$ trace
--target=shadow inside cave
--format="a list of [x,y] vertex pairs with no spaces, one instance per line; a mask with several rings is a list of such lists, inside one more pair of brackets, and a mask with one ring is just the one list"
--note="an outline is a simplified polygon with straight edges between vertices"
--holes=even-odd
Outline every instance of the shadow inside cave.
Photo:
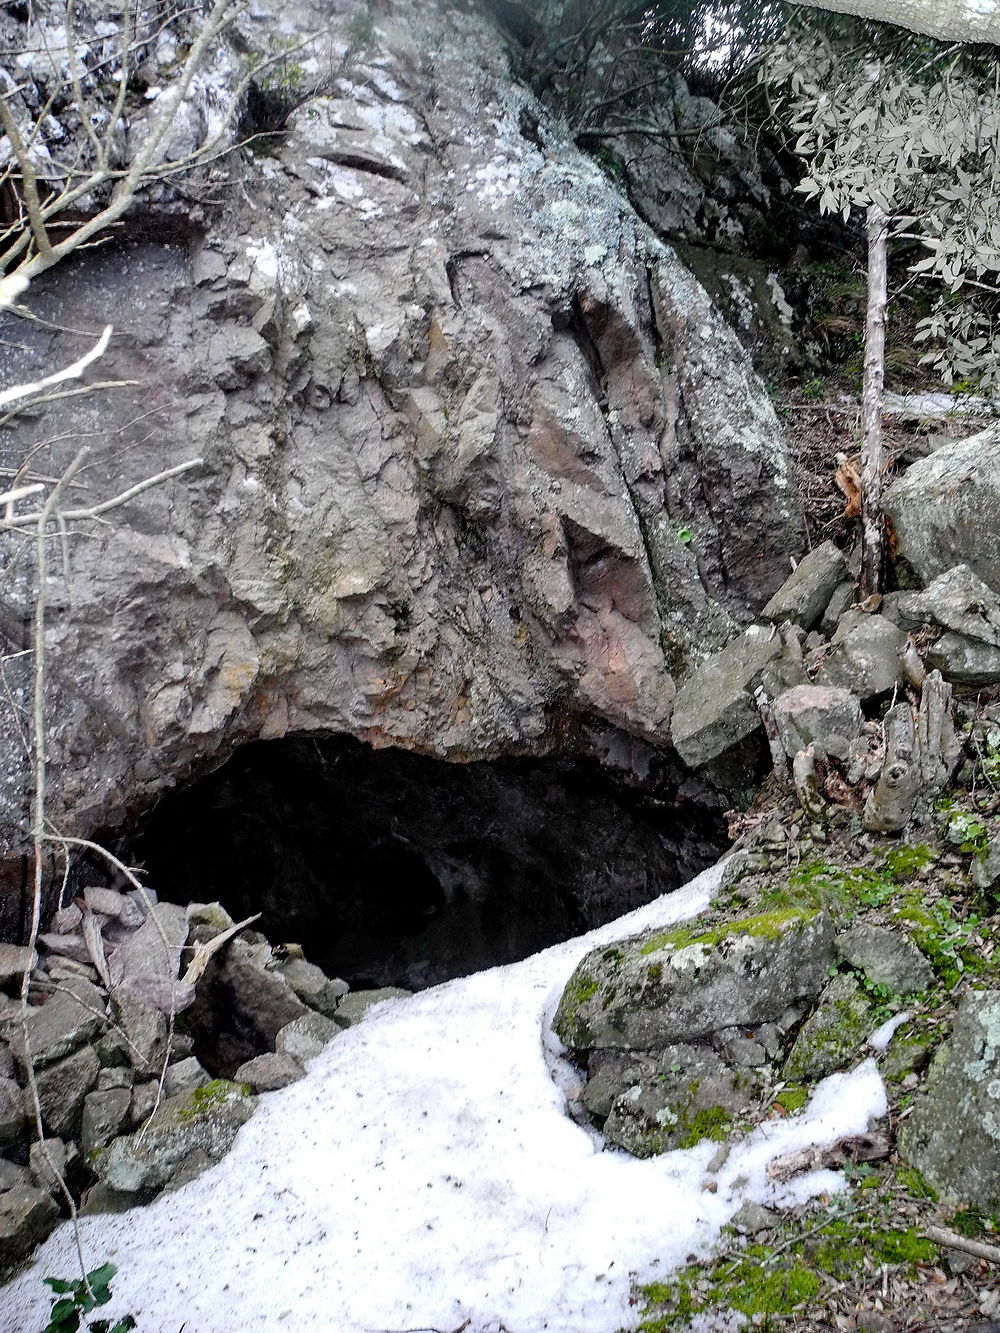
[[628,784],[593,760],[555,758],[456,763],[365,744],[343,736],[300,735],[245,745],[216,771],[164,797],[131,831],[123,849],[132,862],[142,864],[160,897],[180,903],[220,901],[237,920],[261,911],[260,929],[273,941],[299,943],[310,961],[357,987],[395,985],[416,989],[518,959],[610,920],[677,887],[713,861],[727,844],[719,805],[685,776],[666,767],[639,787]]

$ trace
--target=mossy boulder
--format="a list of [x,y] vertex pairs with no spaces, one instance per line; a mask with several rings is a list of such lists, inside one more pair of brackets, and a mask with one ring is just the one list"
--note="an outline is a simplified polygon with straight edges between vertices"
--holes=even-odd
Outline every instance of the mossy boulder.
[[875,1027],[872,1007],[855,978],[847,975],[834,977],[826,987],[815,1010],[802,1026],[783,1069],[783,1078],[792,1084],[815,1080],[842,1069],[856,1059],[865,1041]]
[[933,968],[913,940],[902,931],[861,923],[838,935],[836,941],[837,952],[851,967],[861,971],[872,984],[883,986],[897,995],[923,992],[933,986],[935,978]]
[[220,1160],[231,1148],[239,1129],[251,1116],[258,1100],[246,1086],[219,1079],[189,1093],[165,1100],[156,1111],[146,1127],[133,1134],[116,1138],[96,1160],[95,1169],[102,1182],[112,1189],[146,1198],[161,1190],[185,1161],[199,1149],[210,1163]]
[[833,958],[833,926],[825,912],[789,905],[775,911],[700,930],[691,926],[645,933],[614,946],[592,950],[577,967],[564,992],[553,1025],[564,1044],[575,1049],[611,1048],[650,1051],[678,1042],[694,1040],[726,1027],[756,1025],[777,1020],[794,1000],[819,994]]
[[690,1147],[705,1138],[720,1139],[726,1137],[736,1115],[748,1108],[760,1086],[751,1073],[729,1069],[713,1050],[678,1044],[637,1060],[626,1069],[604,1125],[606,1141],[642,1158],[673,1149]]
[[938,1050],[932,1060],[924,1092],[915,1101],[912,1113],[899,1132],[899,1150],[902,1158],[916,1168],[939,1194],[957,1198],[979,1209],[994,1210],[1000,1206],[1000,990],[974,991],[965,996],[957,1009],[951,1036]]

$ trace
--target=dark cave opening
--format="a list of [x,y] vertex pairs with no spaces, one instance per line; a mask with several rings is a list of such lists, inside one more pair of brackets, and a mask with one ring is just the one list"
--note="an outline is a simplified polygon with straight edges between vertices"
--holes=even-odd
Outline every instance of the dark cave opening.
[[416,989],[519,958],[605,922],[676,887],[713,861],[727,844],[719,805],[668,766],[636,787],[589,759],[508,759],[458,764],[393,749],[377,750],[345,736],[297,736],[245,745],[215,772],[164,797],[132,832],[123,851],[148,871],[147,881],[162,898],[181,903],[220,901],[236,920],[261,912],[259,927],[273,943],[298,943],[310,961],[357,987],[396,985]]

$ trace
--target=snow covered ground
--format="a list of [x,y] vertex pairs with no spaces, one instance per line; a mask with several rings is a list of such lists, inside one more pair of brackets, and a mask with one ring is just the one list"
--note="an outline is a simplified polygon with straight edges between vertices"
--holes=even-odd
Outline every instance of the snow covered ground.
[[[603,1148],[600,1139],[565,1116],[563,1089],[578,1076],[562,1059],[548,1026],[562,987],[580,956],[595,944],[694,915],[706,906],[721,873],[717,866],[682,889],[598,930],[517,964],[464,978],[385,1006],[332,1042],[299,1084],[267,1096],[228,1157],[192,1184],[128,1214],[82,1220],[89,1267],[111,1259],[118,1267],[113,1304],[99,1314],[133,1312],[141,1333],[281,1333],[371,1333],[388,1330],[465,1330],[469,1333],[616,1333],[638,1322],[629,1300],[632,1277],[650,1281],[713,1245],[721,1228],[746,1198],[778,1202],[844,1186],[841,1176],[817,1171],[776,1192],[765,1181],[766,1162],[774,1155],[860,1131],[885,1108],[884,1091],[873,1062],[825,1081],[799,1115],[767,1124],[729,1156],[714,1193],[701,1189],[713,1142],[643,1162]],[[50,1307],[42,1276],[76,1276],[72,1234],[64,1225],[39,1252],[34,1265],[0,1293],[0,1327],[6,1333],[39,1333]]]

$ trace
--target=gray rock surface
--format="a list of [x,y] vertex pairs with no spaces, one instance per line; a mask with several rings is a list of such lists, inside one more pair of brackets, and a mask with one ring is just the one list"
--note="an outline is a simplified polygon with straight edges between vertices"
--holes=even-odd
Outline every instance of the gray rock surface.
[[250,945],[245,939],[235,937],[226,948],[222,964],[221,983],[229,994],[236,1009],[256,1030],[268,1045],[272,1046],[280,1030],[295,1019],[308,1016],[310,1011],[297,996],[276,966],[267,966],[273,962],[269,946]]
[[343,1030],[343,1026],[317,1013],[312,1013],[294,1020],[278,1031],[275,1041],[275,1053],[287,1056],[300,1065],[319,1054],[327,1042]]
[[753,1077],[727,1067],[712,1049],[673,1044],[629,1069],[629,1085],[617,1094],[602,1130],[607,1141],[639,1157],[646,1157],[678,1147],[688,1147],[706,1137],[722,1137],[736,1114],[750,1106],[759,1087]]
[[12,982],[19,981],[25,971],[33,967],[37,957],[34,951],[29,949],[25,946],[0,942],[0,986],[6,986]]
[[925,660],[929,669],[939,670],[945,679],[956,684],[975,685],[990,685],[1000,680],[1000,649],[977,639],[947,631],[928,650]]
[[[107,1026],[105,998],[93,983],[81,978],[59,982],[58,988],[45,998],[43,1003],[31,1009],[29,1024],[29,1040],[31,1053],[36,1069],[40,1069],[79,1048],[86,1042],[100,1036]],[[19,1064],[24,1062],[23,1043],[20,1036],[20,1020],[11,1024],[9,1036],[11,1047]]]
[[832,542],[826,541],[803,556],[793,573],[763,608],[761,616],[777,624],[790,620],[808,630],[814,629],[820,622],[834,592],[845,578],[847,571],[847,563],[843,554]]
[[37,1188],[46,1191],[62,1203],[62,1186],[59,1180],[66,1180],[68,1172],[72,1170],[78,1154],[75,1144],[67,1142],[60,1138],[46,1138],[44,1142],[36,1141],[31,1144],[29,1151],[29,1172],[32,1184]]
[[122,1087],[91,1092],[84,1101],[80,1133],[80,1145],[84,1158],[90,1162],[92,1152],[105,1147],[125,1123],[131,1103],[131,1089]]
[[825,988],[815,1009],[802,1025],[782,1070],[783,1077],[790,1082],[812,1081],[848,1067],[858,1056],[865,1040],[875,1026],[872,1020],[872,1008],[856,979],[847,975],[838,975],[833,978]]
[[362,1021],[372,1006],[386,1000],[408,998],[412,992],[396,987],[383,987],[378,989],[353,991],[341,999],[333,1020],[342,1028],[350,1027]]
[[190,1056],[168,1066],[164,1080],[164,1095],[169,1098],[186,1094],[206,1085],[212,1079],[196,1057]]
[[700,934],[696,927],[647,933],[608,948],[593,949],[578,965],[562,996],[553,1026],[562,1041],[573,1049],[620,1048],[646,1051],[678,1041],[688,1041],[734,1025],[754,1025],[778,1019],[794,999],[820,993],[833,955],[833,929],[827,914],[791,910],[735,921],[724,930]]
[[[773,702],[773,715],[785,753],[791,758],[812,743],[818,756],[825,755],[834,736],[849,744],[859,737],[863,718],[859,699],[848,689],[833,686],[801,685],[788,690]],[[845,747],[838,745],[838,752]]]
[[[274,31],[324,34],[295,58],[329,88],[294,112],[272,155],[245,154],[204,235],[158,240],[154,224],[52,270],[32,286],[31,306],[42,322],[8,328],[0,346],[4,383],[73,358],[79,339],[53,330],[71,308],[92,328],[111,318],[117,331],[101,377],[139,380],[115,396],[113,432],[105,397],[52,405],[36,467],[57,475],[78,446],[72,431],[98,432],[87,484],[101,498],[186,459],[205,458],[199,470],[145,493],[73,547],[73,596],[49,602],[54,671],[71,662],[52,708],[50,762],[60,773],[50,818],[69,835],[130,818],[164,789],[216,763],[240,742],[320,729],[461,759],[549,750],[558,731],[566,748],[584,746],[587,722],[665,742],[677,673],[776,590],[800,541],[800,513],[782,428],[742,346],[689,271],[511,75],[504,48],[486,19],[434,2],[381,17],[378,67],[344,66],[346,16],[319,2],[262,0],[239,20],[244,49],[268,53]],[[25,792],[16,736],[0,727],[0,826],[24,830]],[[26,564],[6,598],[1,630],[20,650],[31,576]],[[15,467],[36,438],[30,423],[3,443],[0,462]]]
[[917,627],[925,623],[935,624],[951,630],[957,634],[1000,648],[1000,597],[966,565],[957,565],[931,581],[922,592],[897,594],[897,614],[907,627]]
[[56,1224],[59,1214],[58,1205],[48,1192],[26,1185],[17,1185],[0,1194],[0,1272],[11,1268],[29,1254],[34,1247],[48,1236]]
[[16,1080],[11,1077],[2,1077],[0,1081],[0,1144],[8,1143],[16,1140],[20,1137],[25,1126],[26,1112],[24,1094]]
[[934,971],[927,959],[910,937],[898,931],[872,925],[862,924],[851,928],[837,935],[835,945],[838,953],[850,966],[862,972],[873,984],[885,986],[897,994],[921,993],[934,983]]
[[966,565],[995,592],[1000,592],[1000,548],[995,541],[983,541],[983,534],[1000,530],[1000,427],[993,425],[983,432],[960,441],[945,444],[927,458],[916,463],[887,489],[883,505],[896,530],[900,554],[913,568],[924,586],[959,563]]
[[723,649],[703,662],[687,678],[677,695],[671,726],[671,738],[681,758],[693,767],[702,765],[724,753],[756,730],[761,723],[752,688],[758,683],[765,668],[782,656],[782,641],[772,628],[752,626]]
[[244,1063],[238,1068],[234,1077],[237,1083],[244,1083],[257,1092],[264,1092],[277,1090],[301,1079],[305,1072],[288,1054],[265,1053]]
[[831,641],[830,653],[815,678],[817,685],[838,687],[851,690],[863,700],[888,692],[903,681],[898,655],[906,640],[906,635],[900,628],[882,616],[869,614],[859,610],[851,610],[844,615]]
[[163,1102],[154,1114],[141,1138],[137,1135],[115,1138],[97,1160],[95,1168],[101,1180],[113,1189],[128,1193],[150,1193],[160,1190],[189,1155],[197,1151],[204,1152],[213,1161],[219,1160],[230,1149],[240,1127],[249,1118],[256,1106],[256,1099],[236,1084],[217,1079],[204,1089]]
[[302,1002],[326,1017],[332,1018],[341,1000],[349,991],[348,984],[339,979],[329,979],[321,969],[303,959],[295,958],[281,964],[281,975]]
[[1000,991],[972,991],[963,998],[956,1013],[952,1034],[933,1058],[924,1091],[915,1100],[912,1113],[899,1132],[899,1150],[904,1159],[916,1167],[939,1193],[990,1213],[1000,1206]]
[[96,1085],[99,1069],[99,1061],[93,1047],[89,1045],[38,1072],[36,1079],[45,1126],[55,1136],[65,1138],[72,1136],[77,1129],[85,1096]]

